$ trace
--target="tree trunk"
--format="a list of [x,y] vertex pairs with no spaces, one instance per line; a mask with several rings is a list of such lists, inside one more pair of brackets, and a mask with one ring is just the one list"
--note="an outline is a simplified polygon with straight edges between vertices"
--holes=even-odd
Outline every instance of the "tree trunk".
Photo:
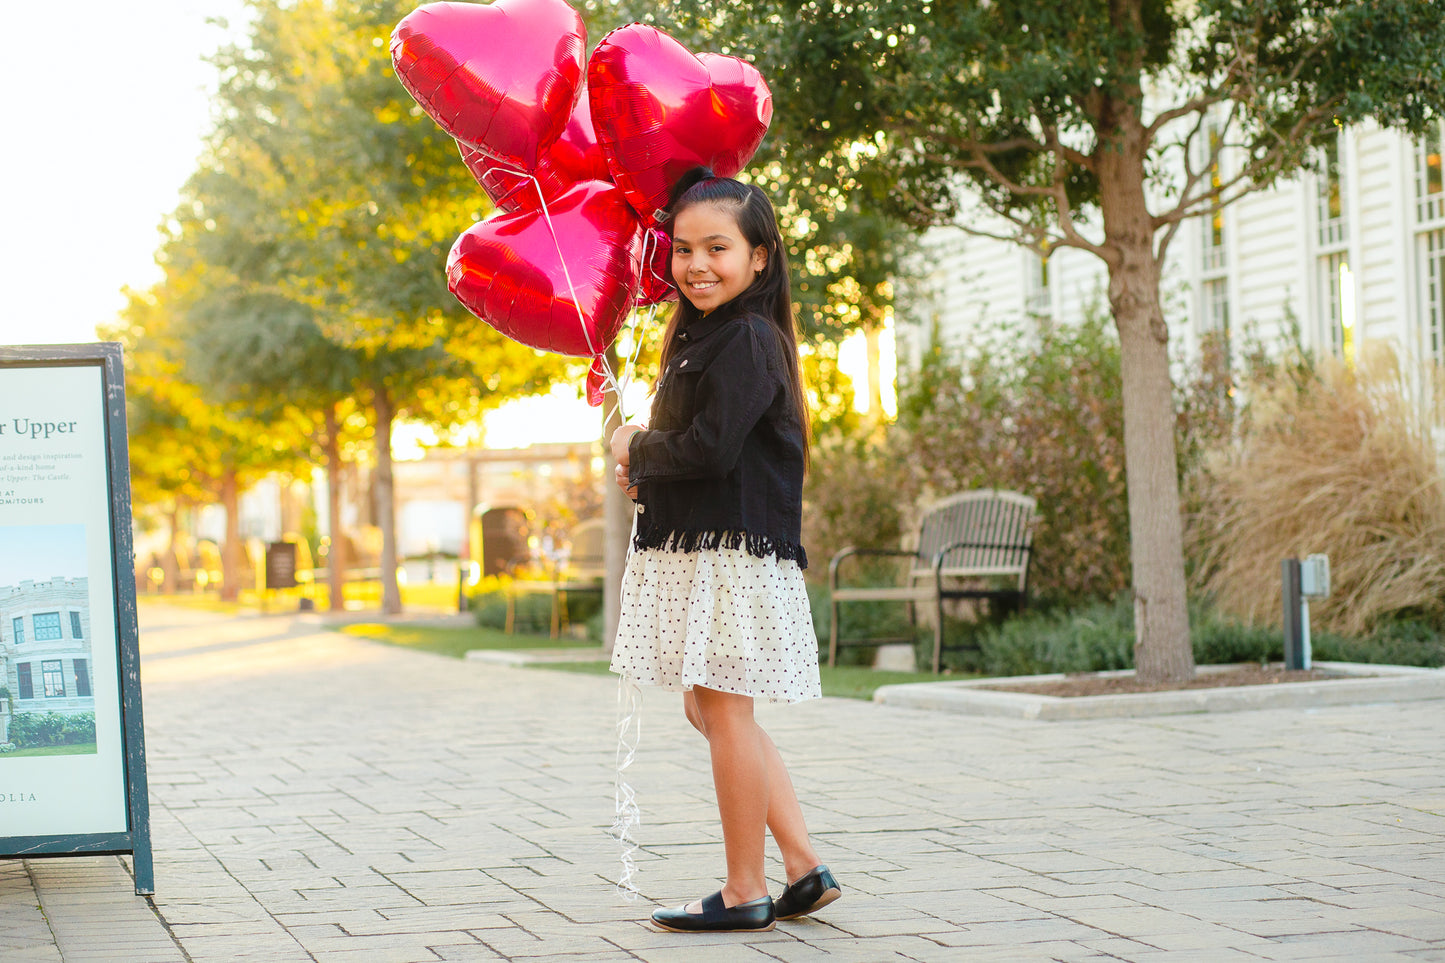
[[387,614],[400,614],[402,606],[397,577],[397,546],[396,542],[394,488],[391,443],[392,424],[395,412],[386,387],[379,385],[375,388],[374,408],[376,419],[375,451],[377,460],[375,482],[377,521],[382,533],[382,546],[380,563],[382,591],[382,611]]
[[[621,612],[621,584],[629,547],[634,509],[631,501],[615,483],[615,465],[609,444],[612,431],[622,424],[620,406],[614,405],[603,426],[604,467],[603,471],[604,553],[604,617],[603,640],[605,651],[610,655],[613,648]],[[607,352],[608,362],[614,371],[618,370],[618,361],[615,348],[609,347]],[[610,403],[604,400],[604,409]]]
[[1120,340],[1125,447],[1136,639],[1135,654],[1137,677],[1146,682],[1173,682],[1192,678],[1194,667],[1187,610],[1178,473],[1175,450],[1173,397],[1168,355],[1168,335],[1159,300],[1160,268],[1153,249],[1154,233],[1145,198],[1144,136],[1138,116],[1122,107],[1112,144],[1102,146],[1096,154],[1101,191],[1101,208],[1108,240],[1109,298]]
[[178,591],[180,570],[179,559],[180,528],[179,517],[181,509],[178,499],[167,514],[169,530],[167,548],[161,560],[163,576],[161,589],[165,593],[173,594]]
[[222,573],[220,597],[224,601],[233,602],[239,598],[241,571],[244,556],[240,539],[239,510],[239,488],[235,470],[227,467],[221,480],[221,498],[226,517],[226,526],[222,554]]
[[329,611],[342,611],[344,607],[344,590],[346,566],[349,562],[346,556],[344,531],[340,520],[342,505],[341,489],[343,468],[339,436],[340,427],[336,405],[332,405],[325,411],[325,451],[328,493],[328,532],[330,543],[327,562]]

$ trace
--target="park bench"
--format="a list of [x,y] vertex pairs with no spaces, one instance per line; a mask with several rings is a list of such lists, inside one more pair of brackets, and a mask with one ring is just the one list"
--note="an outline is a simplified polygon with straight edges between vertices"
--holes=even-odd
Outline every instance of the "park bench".
[[[835,665],[840,646],[871,646],[914,641],[913,637],[899,638],[841,639],[839,627],[839,604],[861,602],[907,602],[910,627],[917,624],[917,604],[928,603],[934,607],[933,673],[940,672],[944,629],[944,603],[949,600],[972,599],[1014,606],[1019,611],[1025,606],[1036,505],[1035,499],[1015,492],[990,489],[964,492],[934,504],[920,518],[916,549],[844,548],[830,559],[828,578],[831,616],[828,665]],[[869,556],[911,559],[895,584],[883,586],[848,586],[840,582],[840,572],[846,560]]]

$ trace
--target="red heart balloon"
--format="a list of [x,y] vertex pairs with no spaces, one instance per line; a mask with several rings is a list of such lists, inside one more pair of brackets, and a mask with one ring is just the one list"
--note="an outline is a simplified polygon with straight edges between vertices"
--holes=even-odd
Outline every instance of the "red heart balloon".
[[631,24],[608,33],[593,53],[586,69],[594,126],[613,179],[648,226],[659,221],[672,188],[683,172],[703,164],[720,176],[732,176],[740,172],[759,147],[772,117],[772,94],[756,69],[743,60],[716,54],[694,55],[674,38],[650,26]]
[[586,383],[586,395],[588,404],[593,407],[600,407],[604,400],[604,394],[606,387],[606,373],[603,360],[600,356],[595,358],[588,372]]
[[[543,151],[531,173],[536,179],[545,199],[549,203],[577,183],[588,180],[609,180],[610,177],[593,129],[588,98],[584,87],[568,123],[559,138]],[[458,141],[463,161],[499,210],[507,212],[523,209],[536,209],[539,205],[537,189],[531,180],[482,151]]]
[[526,170],[532,170],[543,151],[559,137],[571,116],[581,82],[587,35],[581,17],[563,0],[496,0],[488,5],[444,1],[423,5],[402,19],[391,34],[391,56],[399,79],[415,99],[440,126],[459,141]]
[[678,293],[671,275],[671,241],[666,232],[656,228],[645,229],[643,259],[636,298],[637,305],[644,306],[677,300]]
[[532,347],[572,356],[595,357],[613,342],[631,303],[639,267],[641,236],[637,217],[614,184],[589,180],[573,187],[549,206],[549,213],[527,210],[495,215],[467,229],[452,246],[447,265],[448,288],[468,310],[508,337]]

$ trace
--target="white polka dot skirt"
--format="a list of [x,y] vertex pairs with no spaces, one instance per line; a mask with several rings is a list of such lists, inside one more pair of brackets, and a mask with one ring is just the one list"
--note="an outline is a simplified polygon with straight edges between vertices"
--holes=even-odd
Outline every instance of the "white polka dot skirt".
[[658,548],[631,552],[622,582],[621,614],[610,670],[633,679],[638,684],[682,692],[696,686],[778,702],[795,702],[820,697],[818,647],[802,573],[795,561],[753,557],[744,550],[723,548],[685,553]]

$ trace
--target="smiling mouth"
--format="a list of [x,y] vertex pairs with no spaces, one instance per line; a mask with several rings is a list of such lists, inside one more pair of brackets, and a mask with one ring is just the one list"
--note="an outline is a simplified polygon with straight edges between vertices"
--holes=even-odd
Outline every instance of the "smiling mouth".
[[701,291],[710,289],[719,283],[716,281],[693,281],[688,283],[691,289]]

